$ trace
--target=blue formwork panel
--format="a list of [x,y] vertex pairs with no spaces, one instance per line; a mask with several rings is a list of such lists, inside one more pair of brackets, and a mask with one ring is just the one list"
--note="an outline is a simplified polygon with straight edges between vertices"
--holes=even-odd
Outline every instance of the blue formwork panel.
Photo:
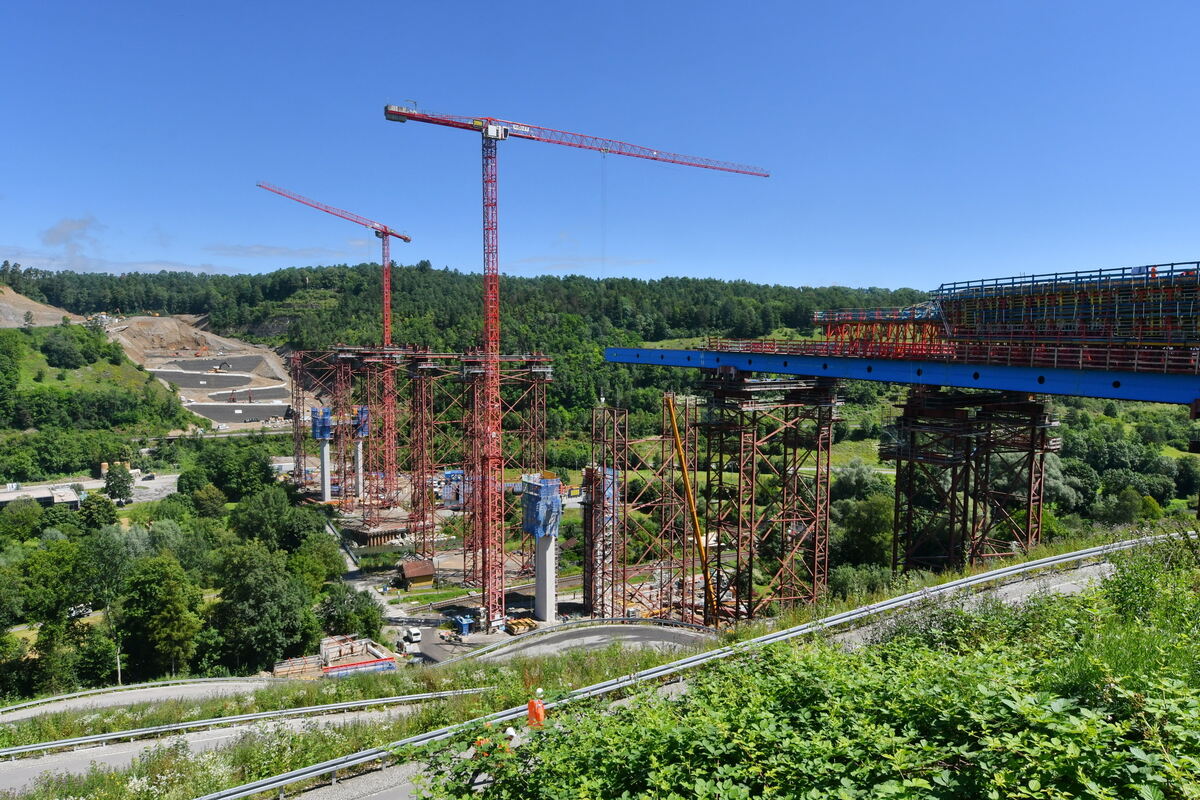
[[1181,404],[1189,405],[1200,399],[1200,376],[1194,375],[959,364],[955,363],[868,358],[831,357],[696,350],[667,350],[640,348],[606,348],[605,357],[608,362],[652,366],[717,370],[725,367],[747,372],[854,379],[896,383],[996,390]]
[[557,478],[538,476],[524,476],[521,495],[523,510],[522,524],[524,532],[537,538],[544,536],[557,537],[562,516],[561,481]]
[[311,423],[312,438],[318,440],[328,440],[332,438],[332,410],[328,407],[313,407],[311,410]]

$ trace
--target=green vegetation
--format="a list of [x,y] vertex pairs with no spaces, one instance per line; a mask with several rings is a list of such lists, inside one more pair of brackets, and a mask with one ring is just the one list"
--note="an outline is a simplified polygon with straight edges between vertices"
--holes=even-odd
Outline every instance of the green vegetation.
[[[141,726],[277,707],[283,708],[445,689],[454,686],[494,686],[490,692],[421,704],[411,715],[342,726],[321,727],[313,722],[298,731],[277,724],[242,736],[232,746],[194,755],[183,748],[164,746],[136,759],[130,768],[114,771],[95,766],[86,776],[46,775],[39,778],[35,788],[18,796],[35,800],[60,800],[71,797],[110,800],[145,797],[181,800],[316,763],[331,756],[382,745],[401,738],[526,702],[534,685],[575,688],[652,666],[673,656],[648,650],[626,651],[614,646],[605,650],[502,663],[467,662],[442,668],[418,668],[398,673],[348,678],[342,681],[273,688],[256,693],[253,700],[225,699],[193,703],[163,704],[161,710],[140,706],[114,722],[122,726]],[[46,722],[43,728],[32,720],[14,725],[14,737],[43,741],[111,724],[94,713]]]
[[0,331],[0,481],[29,481],[96,471],[100,463],[129,460],[134,452],[128,441],[131,435],[157,434],[201,422],[183,408],[175,395],[150,375],[129,362],[118,344],[109,342],[101,330],[91,325],[68,325]]
[[[89,494],[77,512],[60,505],[45,510],[32,500],[17,500],[0,512],[0,697],[14,698],[115,683],[118,667],[127,681],[179,674],[210,675],[251,672],[270,667],[276,659],[312,652],[323,632],[377,634],[381,620],[373,598],[346,590],[339,579],[345,568],[337,540],[325,531],[326,517],[312,508],[296,507],[289,493],[276,483],[269,462],[269,443],[250,440],[182,440],[160,447],[159,458],[173,457],[186,464],[180,488],[199,487],[134,507],[121,523],[112,500],[97,491]],[[37,632],[20,637],[5,631],[23,622]],[[225,496],[240,500],[227,511]]]
[[[1014,609],[995,602],[973,611],[943,606],[900,620],[872,647],[851,652],[824,643],[786,644],[747,653],[692,675],[686,694],[668,699],[646,689],[632,703],[614,710],[605,700],[551,714],[552,723],[519,748],[472,759],[460,758],[476,729],[446,748],[435,762],[431,796],[443,798],[684,798],[1008,798],[1185,798],[1200,794],[1200,647],[1196,639],[1200,561],[1195,550],[1177,542],[1117,559],[1117,572],[1098,589],[1080,597],[1040,597]],[[485,771],[493,780],[482,792],[472,788],[472,778]]]

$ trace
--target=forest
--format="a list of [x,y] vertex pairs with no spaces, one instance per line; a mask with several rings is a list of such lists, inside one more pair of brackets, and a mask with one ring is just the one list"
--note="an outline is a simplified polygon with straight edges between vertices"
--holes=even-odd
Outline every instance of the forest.
[[166,445],[157,457],[185,464],[176,492],[157,502],[138,503],[121,509],[113,502],[129,498],[129,473],[119,466],[110,469],[104,491],[89,492],[78,511],[59,505],[46,508],[27,498],[11,502],[0,511],[0,632],[22,624],[28,628],[0,634],[0,696],[24,696],[115,683],[119,672],[126,682],[176,674],[245,674],[271,667],[276,659],[310,652],[323,634],[354,633],[378,636],[383,620],[378,604],[340,582],[346,567],[337,540],[325,531],[326,516],[311,507],[297,505],[289,490],[277,482],[270,463],[271,443],[252,439],[208,441],[189,438]]

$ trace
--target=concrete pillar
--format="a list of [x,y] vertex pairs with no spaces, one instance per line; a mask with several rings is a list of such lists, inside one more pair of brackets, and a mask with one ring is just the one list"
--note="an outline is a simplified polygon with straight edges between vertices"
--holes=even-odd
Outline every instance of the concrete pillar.
[[365,490],[364,481],[363,446],[363,439],[357,439],[355,445],[355,477],[356,481],[355,485],[356,495],[360,500],[364,497]]
[[332,500],[331,483],[330,446],[330,440],[326,439],[321,439],[320,444],[321,497],[322,502],[328,502]]
[[535,618],[544,621],[553,621],[556,611],[556,579],[557,563],[556,552],[557,536],[545,535],[536,538],[535,555],[535,591],[534,614]]

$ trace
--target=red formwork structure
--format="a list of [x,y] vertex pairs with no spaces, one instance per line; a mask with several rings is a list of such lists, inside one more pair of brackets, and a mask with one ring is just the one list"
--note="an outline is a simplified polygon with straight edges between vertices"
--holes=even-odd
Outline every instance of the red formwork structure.
[[702,566],[681,483],[686,470],[693,486],[697,485],[698,405],[696,398],[678,398],[676,404],[684,461],[676,454],[666,396],[658,432],[648,437],[630,437],[627,410],[605,406],[593,409],[591,464],[584,470],[584,613],[606,617],[621,617],[633,613],[641,616],[667,618],[704,624]]
[[699,425],[706,442],[707,481],[701,493],[705,499],[709,562],[715,582],[719,614],[732,621],[750,619],[819,599],[828,578],[831,442],[839,403],[836,380],[820,378],[756,379],[735,371],[713,374],[702,384],[713,396]]
[[[469,399],[466,420],[468,454],[464,489],[470,514],[469,527],[464,543],[465,574],[468,585],[486,587],[490,581],[489,570],[532,575],[533,543],[521,529],[519,496],[506,487],[518,485],[521,474],[544,472],[546,460],[545,422],[546,416],[546,386],[552,379],[551,359],[541,354],[502,355],[496,359],[500,386],[500,426],[504,435],[501,449],[500,470],[497,476],[501,487],[500,547],[488,546],[489,525],[485,503],[490,502],[479,489],[485,485],[485,464],[490,463],[485,446],[492,436],[487,425],[490,392],[487,379],[489,360],[486,353],[471,353],[462,355],[462,375],[468,387],[466,395]],[[520,542],[510,554],[506,548],[509,541]]]
[[969,394],[918,386],[912,388],[900,414],[881,438],[880,458],[896,463],[896,480],[892,561],[894,570],[955,568],[997,557],[1027,552],[1040,541],[1046,454],[1060,449],[1061,441],[1052,435],[1057,423],[1038,399],[1018,393]]
[[930,301],[906,308],[817,311],[813,321],[824,330],[825,340],[809,341],[711,339],[706,348],[721,351],[946,361],[967,364],[1187,374],[1200,374],[1200,263],[1175,263],[947,283],[932,292]]
[[402,461],[404,472],[409,476],[410,498],[407,526],[415,552],[420,558],[433,558],[437,549],[439,499],[437,489],[446,470],[463,467],[465,459],[463,452],[464,432],[463,423],[466,406],[463,396],[460,363],[461,355],[418,351],[407,360],[406,369],[409,408],[407,434]]

